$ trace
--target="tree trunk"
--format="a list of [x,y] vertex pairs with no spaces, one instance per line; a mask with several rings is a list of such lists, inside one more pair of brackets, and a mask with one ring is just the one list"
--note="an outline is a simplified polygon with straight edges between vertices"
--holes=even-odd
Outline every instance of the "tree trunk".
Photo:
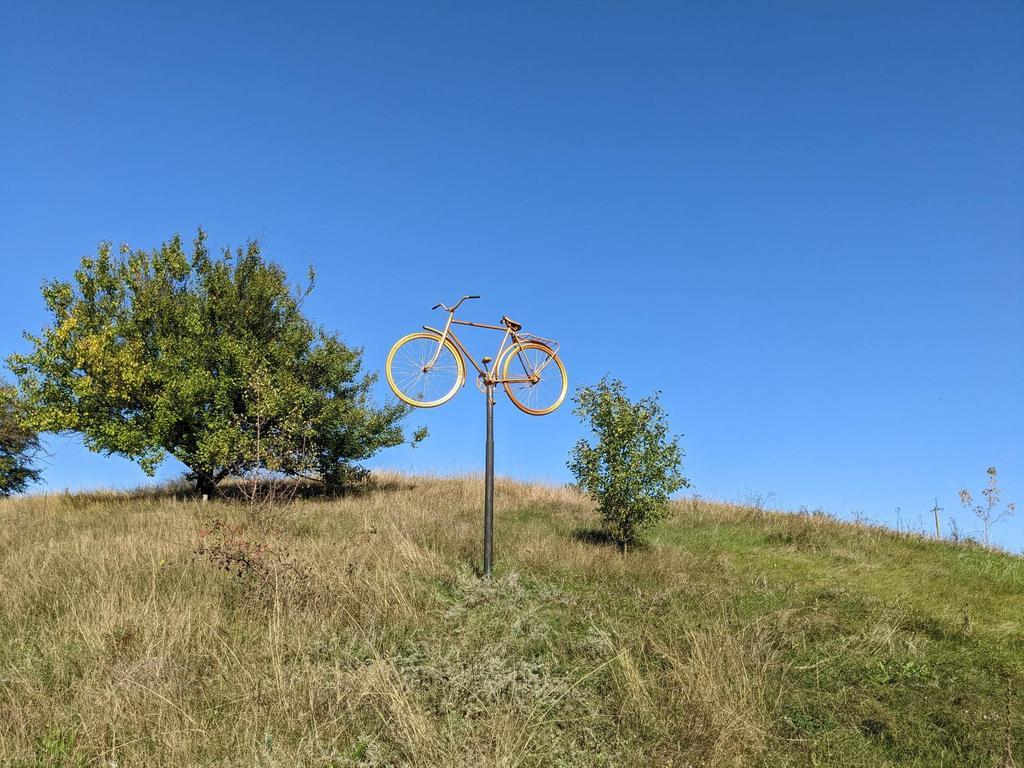
[[196,481],[196,494],[201,497],[205,495],[209,498],[212,498],[216,490],[217,480],[211,472],[193,471]]

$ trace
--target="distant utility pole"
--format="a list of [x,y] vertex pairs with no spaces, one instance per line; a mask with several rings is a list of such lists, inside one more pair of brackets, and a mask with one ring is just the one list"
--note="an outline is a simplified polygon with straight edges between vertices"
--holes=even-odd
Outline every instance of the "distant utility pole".
[[944,509],[938,506],[937,496],[934,501],[934,505],[932,510],[934,515],[935,529],[935,535],[937,539],[941,538],[940,513]]

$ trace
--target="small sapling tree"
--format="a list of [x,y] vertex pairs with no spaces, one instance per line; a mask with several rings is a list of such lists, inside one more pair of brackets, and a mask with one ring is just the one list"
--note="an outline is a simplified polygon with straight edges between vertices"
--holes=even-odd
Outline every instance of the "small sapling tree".
[[36,463],[42,451],[37,434],[25,424],[24,403],[20,400],[16,389],[8,385],[0,384],[0,497],[7,497],[15,493],[20,493],[41,477]]
[[1011,502],[1000,509],[1000,490],[998,486],[998,472],[995,466],[987,468],[986,472],[988,479],[986,486],[982,493],[985,499],[984,504],[975,504],[970,490],[964,489],[959,492],[960,500],[963,506],[972,512],[982,522],[983,543],[987,546],[991,546],[991,530],[997,523],[1013,515],[1015,511],[1015,504]]
[[200,493],[210,494],[223,478],[260,469],[291,476],[310,476],[337,487],[354,474],[356,462],[403,441],[401,421],[408,409],[399,404],[376,406],[369,395],[376,376],[361,371],[361,352],[305,318],[301,305],[314,286],[312,270],[306,287],[292,288],[282,267],[264,259],[256,242],[218,256],[208,252],[205,233],[200,229],[189,254],[178,235],[154,251],[122,249],[118,256],[106,242],[94,258],[84,258],[72,281],[46,282],[42,292],[52,322],[38,334],[25,334],[33,349],[9,360],[29,407],[30,427],[42,431],[79,433],[90,450],[129,457],[149,473],[169,454],[188,467]]
[[582,438],[573,449],[568,464],[580,487],[597,503],[604,529],[623,552],[636,543],[643,532],[666,516],[670,494],[690,484],[681,473],[683,452],[679,446],[679,436],[670,436],[666,416],[657,394],[635,401],[628,400],[622,381],[605,377],[597,385],[579,388],[573,398],[576,405],[574,413],[590,427],[596,440],[593,444]]

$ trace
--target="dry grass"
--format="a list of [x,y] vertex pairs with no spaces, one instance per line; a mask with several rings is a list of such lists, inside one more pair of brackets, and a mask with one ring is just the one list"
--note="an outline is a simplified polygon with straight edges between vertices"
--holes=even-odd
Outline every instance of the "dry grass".
[[[588,502],[569,489],[499,481],[496,498],[498,575],[489,583],[477,578],[481,491],[478,477],[428,478],[379,473],[365,491],[340,499],[295,501],[266,527],[241,503],[198,503],[167,490],[136,493],[34,496],[0,503],[0,765],[512,766],[986,764],[1020,747],[1021,636],[1023,572],[1015,558],[858,528],[824,518],[773,514],[697,500],[681,503],[649,547],[625,557],[581,534],[593,520]],[[214,516],[253,534],[270,552],[265,579],[219,570],[194,552]],[[912,580],[930,573],[930,588]]]

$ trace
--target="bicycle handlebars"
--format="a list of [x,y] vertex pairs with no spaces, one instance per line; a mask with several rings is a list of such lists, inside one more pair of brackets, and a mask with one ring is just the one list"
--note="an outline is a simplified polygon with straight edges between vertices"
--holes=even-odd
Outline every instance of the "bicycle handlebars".
[[449,307],[442,303],[439,303],[433,307],[432,310],[442,308],[447,311],[452,312],[456,311],[458,308],[464,301],[472,299],[480,299],[480,295],[468,295],[462,297],[456,305]]

